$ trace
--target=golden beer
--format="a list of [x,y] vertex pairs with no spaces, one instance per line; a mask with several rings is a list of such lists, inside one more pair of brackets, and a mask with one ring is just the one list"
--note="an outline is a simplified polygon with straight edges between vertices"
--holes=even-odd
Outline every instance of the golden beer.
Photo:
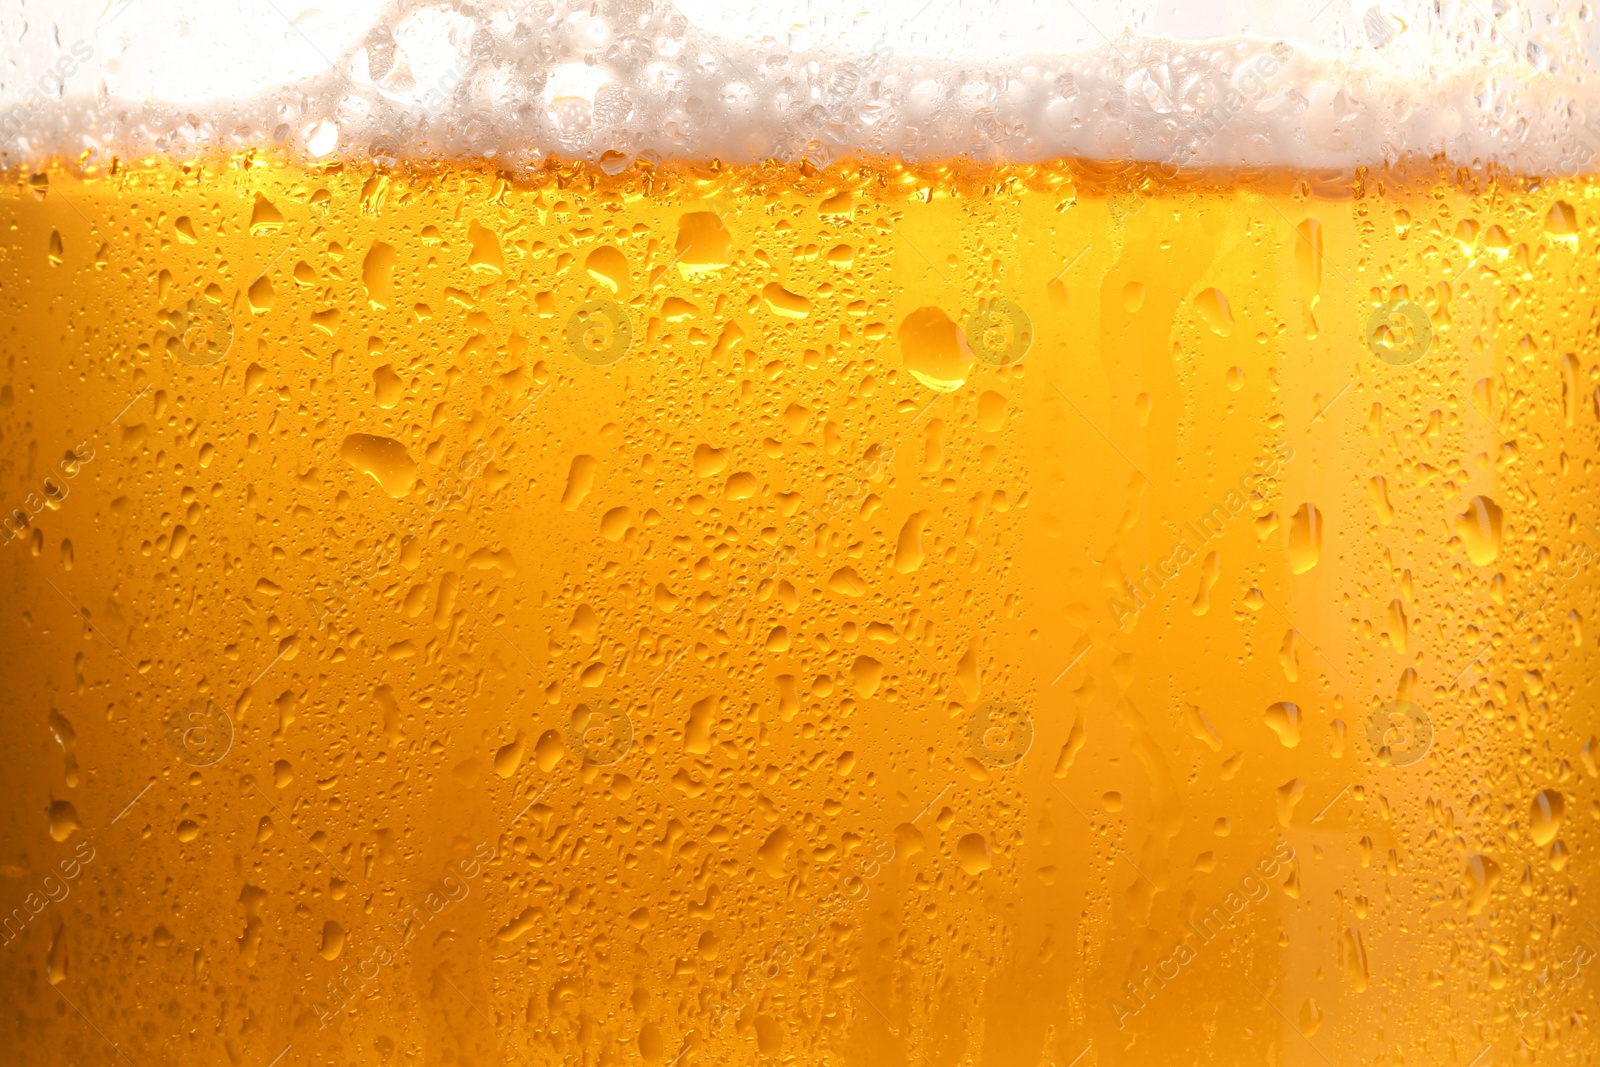
[[1593,289],[1600,184],[1456,171],[1170,171],[1086,162],[918,165],[868,157],[761,165],[551,163],[531,180],[473,164],[314,165],[259,151],[189,160],[62,161],[12,174],[3,198],[5,365],[0,405],[6,797],[0,809],[4,1061],[19,1064],[734,1064],[1583,1063],[1593,1059],[1595,831],[1595,443],[1600,400]]

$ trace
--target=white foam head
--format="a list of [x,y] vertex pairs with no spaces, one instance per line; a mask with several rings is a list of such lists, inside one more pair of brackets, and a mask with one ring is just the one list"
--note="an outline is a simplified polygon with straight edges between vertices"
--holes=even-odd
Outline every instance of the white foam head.
[[171,153],[277,145],[307,157],[492,158],[514,169],[538,165],[551,155],[622,167],[633,159],[825,159],[851,154],[1031,161],[1067,156],[1229,166],[1347,167],[1432,159],[1543,174],[1600,169],[1600,30],[1588,8],[1541,0],[1495,14],[1507,5],[1427,0],[1353,0],[1270,5],[1244,0],[897,0],[856,7],[816,0],[488,0],[484,3],[362,0],[319,6],[297,0],[3,0],[0,20],[6,43],[0,85],[0,149],[11,164],[50,155]]

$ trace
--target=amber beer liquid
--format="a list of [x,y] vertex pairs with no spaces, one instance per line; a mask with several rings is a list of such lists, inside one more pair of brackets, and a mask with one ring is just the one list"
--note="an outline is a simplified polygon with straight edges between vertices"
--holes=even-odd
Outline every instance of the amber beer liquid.
[[517,182],[488,165],[317,165],[254,153],[39,165],[12,174],[4,193],[0,413],[6,798],[0,805],[0,1025],[9,1063],[273,1063],[1013,1064],[1582,1062],[1593,1056],[1594,700],[1595,183],[1457,172],[1166,172],[1074,161],[1000,166],[843,159],[827,165],[559,164]]

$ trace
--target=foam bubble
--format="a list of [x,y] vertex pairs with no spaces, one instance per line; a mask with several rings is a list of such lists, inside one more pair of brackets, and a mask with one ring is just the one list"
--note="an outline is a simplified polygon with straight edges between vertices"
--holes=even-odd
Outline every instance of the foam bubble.
[[826,160],[850,154],[1029,162],[1067,156],[1208,166],[1335,168],[1434,159],[1545,174],[1600,169],[1600,37],[1589,9],[1542,0],[1516,8],[1430,0],[1337,0],[1264,15],[1245,0],[1074,0],[894,0],[865,12],[838,3],[694,0],[493,0],[482,2],[352,0],[325,8],[282,0],[69,0],[12,0],[0,19],[7,46],[0,86],[0,149],[11,164],[49,156],[174,154],[276,145],[307,158],[489,158],[514,169],[538,166],[550,157],[591,159],[612,170],[635,159]]

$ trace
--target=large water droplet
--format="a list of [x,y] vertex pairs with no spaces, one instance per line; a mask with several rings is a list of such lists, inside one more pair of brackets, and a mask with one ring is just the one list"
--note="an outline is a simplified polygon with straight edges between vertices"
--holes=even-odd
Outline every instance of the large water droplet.
[[1468,859],[1466,868],[1468,896],[1468,914],[1476,915],[1483,909],[1500,878],[1501,872],[1500,865],[1490,858],[1476,853]]
[[1321,514],[1315,505],[1308,502],[1300,506],[1292,516],[1289,534],[1288,555],[1292,573],[1301,575],[1316,566],[1319,561],[1323,529],[1323,522]]
[[1560,829],[1564,814],[1564,798],[1562,793],[1554,790],[1540,790],[1532,800],[1530,831],[1534,842],[1541,846],[1549,844],[1556,836]]
[[1230,336],[1233,329],[1233,317],[1226,297],[1218,288],[1207,288],[1196,296],[1194,303],[1200,318],[1213,333],[1225,337]]
[[910,313],[901,323],[898,335],[906,367],[919,382],[940,392],[951,392],[963,385],[973,360],[969,353],[962,351],[958,327],[942,309],[935,307],[922,307]]
[[1297,747],[1301,738],[1302,713],[1298,705],[1290,702],[1277,702],[1267,708],[1265,714],[1265,722],[1275,733],[1283,746],[1289,748]]
[[978,833],[968,833],[960,838],[956,847],[956,854],[959,865],[966,874],[975,876],[991,868],[992,860],[989,844],[984,836]]
[[417,469],[405,446],[389,437],[354,432],[345,438],[340,451],[341,457],[359,471],[372,477],[390,497],[397,499],[407,496],[415,487],[417,480]]
[[1502,509],[1491,499],[1484,496],[1474,496],[1468,503],[1467,510],[1455,520],[1455,531],[1461,539],[1472,562],[1480,566],[1492,563],[1498,558],[1502,533]]

